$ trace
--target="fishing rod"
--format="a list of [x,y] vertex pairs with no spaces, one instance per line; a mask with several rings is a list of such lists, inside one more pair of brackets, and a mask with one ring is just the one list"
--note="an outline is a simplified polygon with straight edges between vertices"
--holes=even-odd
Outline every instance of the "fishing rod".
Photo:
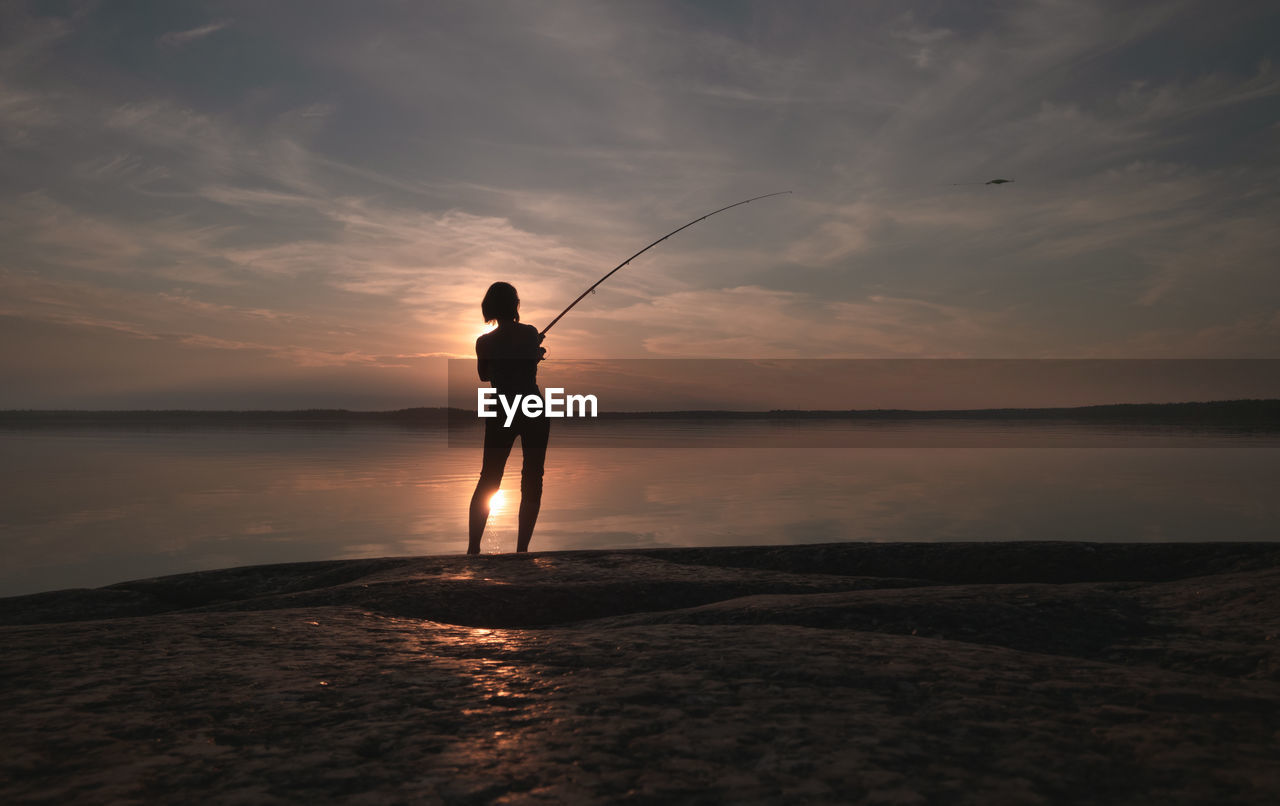
[[674,230],[648,245],[622,262],[589,287],[571,303],[541,331],[540,336],[544,336],[555,324],[603,282],[643,253],[681,231],[714,215],[732,208],[758,200],[779,195],[789,194],[793,191],[782,191],[758,196],[734,203],[702,216]]

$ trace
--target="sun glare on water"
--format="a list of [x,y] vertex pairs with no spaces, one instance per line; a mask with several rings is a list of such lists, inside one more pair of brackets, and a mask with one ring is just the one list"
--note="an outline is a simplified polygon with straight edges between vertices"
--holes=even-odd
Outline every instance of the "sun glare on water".
[[488,527],[485,532],[482,543],[482,552],[486,554],[498,554],[503,552],[503,541],[502,536],[506,529],[507,516],[503,515],[505,496],[504,491],[500,489],[489,498],[490,517],[488,521]]

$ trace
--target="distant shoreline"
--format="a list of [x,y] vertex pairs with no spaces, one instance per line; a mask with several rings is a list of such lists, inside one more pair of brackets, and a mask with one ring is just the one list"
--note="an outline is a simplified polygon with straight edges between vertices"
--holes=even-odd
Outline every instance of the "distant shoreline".
[[[766,411],[703,410],[617,412],[601,411],[600,419],[631,420],[641,419],[754,420],[803,420],[830,419],[870,421],[971,420],[1061,421],[1232,425],[1280,429],[1280,399],[1245,399],[1235,400],[1167,403],[1109,404],[1074,407],[1008,408],[928,410],[894,409],[810,410],[777,409]],[[407,426],[467,425],[475,421],[474,412],[463,408],[424,407],[387,411],[358,411],[342,409],[250,410],[0,410],[0,428],[76,426],[303,424],[381,424]]]

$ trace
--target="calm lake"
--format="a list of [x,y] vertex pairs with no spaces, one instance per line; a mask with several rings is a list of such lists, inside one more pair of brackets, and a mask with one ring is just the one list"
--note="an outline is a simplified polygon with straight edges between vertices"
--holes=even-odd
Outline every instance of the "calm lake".
[[[1280,438],[1272,434],[1121,428],[1049,423],[902,423],[875,428],[825,422],[735,423],[664,421],[601,423],[588,435],[571,427],[553,430],[543,507],[532,549],[544,550],[866,541],[1045,540],[1182,541],[1277,540],[1280,536]],[[466,548],[465,512],[481,461],[476,433],[450,436],[443,427],[414,428],[375,424],[346,426],[80,427],[0,430],[0,596],[105,584],[137,578],[239,565],[378,556],[460,553]],[[513,550],[519,478],[518,446],[503,484],[507,502],[495,509],[486,550]]]

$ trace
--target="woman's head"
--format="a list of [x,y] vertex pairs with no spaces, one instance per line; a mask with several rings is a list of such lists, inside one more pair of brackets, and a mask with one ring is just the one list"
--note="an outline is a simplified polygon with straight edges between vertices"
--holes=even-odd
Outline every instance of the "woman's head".
[[489,288],[482,301],[482,314],[486,322],[493,322],[503,320],[510,320],[519,321],[519,300],[516,290],[511,284],[504,282],[495,282]]

